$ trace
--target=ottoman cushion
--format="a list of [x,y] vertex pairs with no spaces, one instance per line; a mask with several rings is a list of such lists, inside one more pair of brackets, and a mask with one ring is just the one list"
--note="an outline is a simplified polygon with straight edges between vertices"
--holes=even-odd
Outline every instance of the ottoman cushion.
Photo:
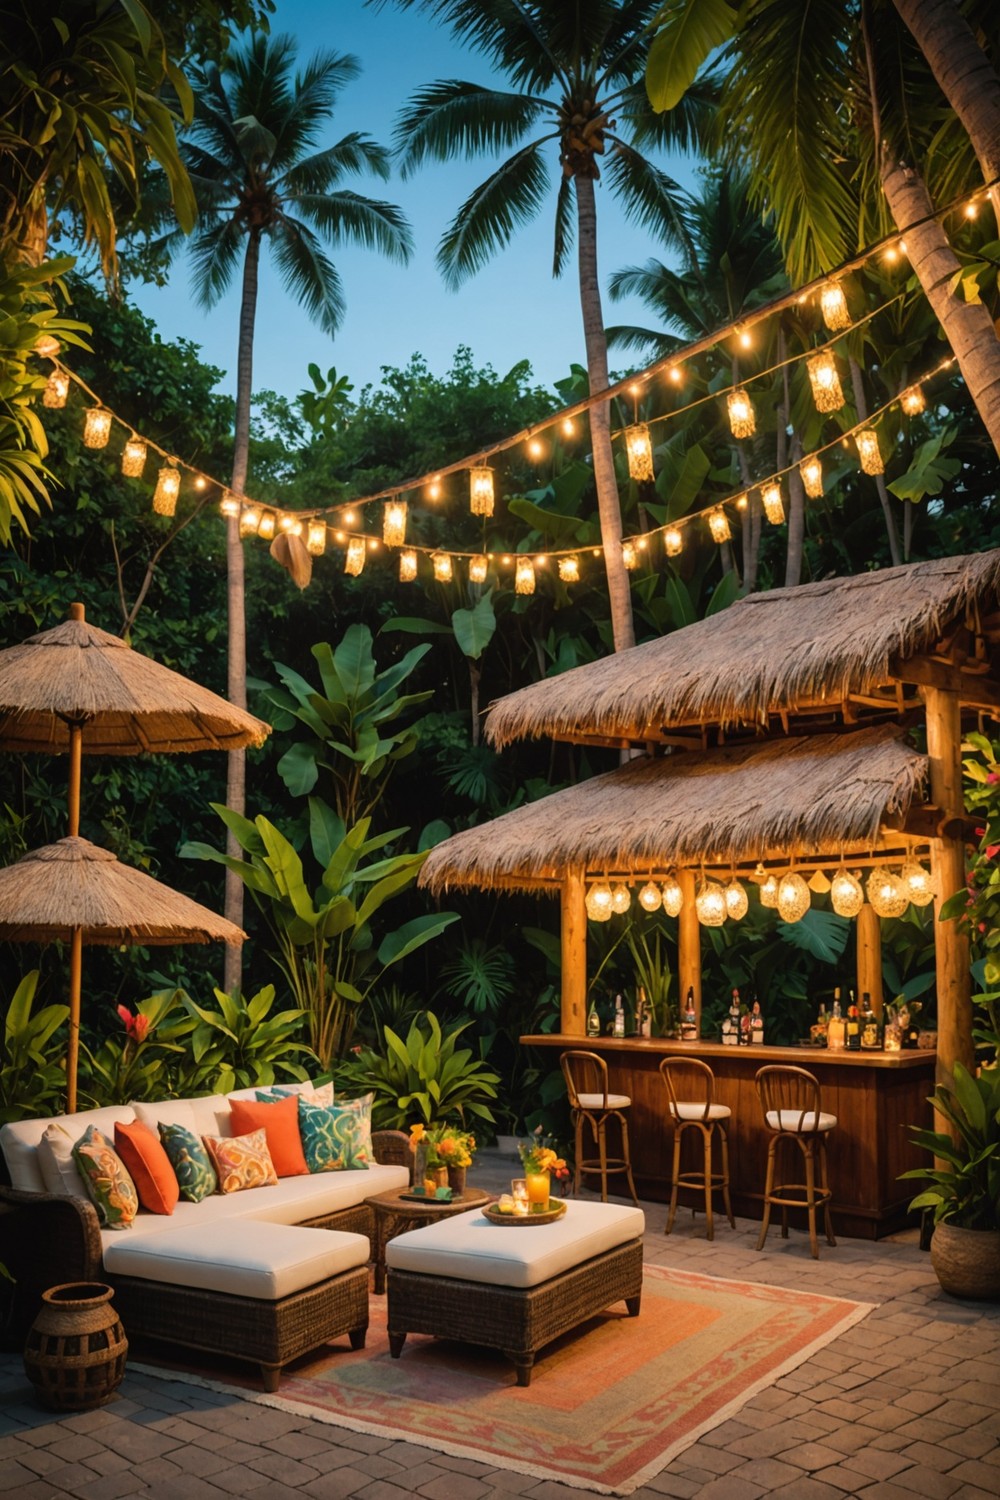
[[477,1210],[434,1223],[392,1239],[385,1248],[387,1268],[519,1288],[532,1288],[595,1256],[643,1236],[645,1215],[636,1207],[569,1200],[565,1216],[550,1224],[531,1226],[494,1226]]
[[197,1228],[172,1230],[128,1239],[128,1243],[105,1244],[103,1260],[108,1276],[123,1275],[269,1301],[276,1300],[368,1263],[370,1248],[366,1235],[244,1220],[215,1222]]

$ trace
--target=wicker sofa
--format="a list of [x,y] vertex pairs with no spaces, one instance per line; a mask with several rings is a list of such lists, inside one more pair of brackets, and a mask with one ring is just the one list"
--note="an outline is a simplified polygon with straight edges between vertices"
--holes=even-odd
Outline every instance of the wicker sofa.
[[[285,1362],[337,1333],[351,1333],[352,1343],[362,1342],[367,1319],[367,1246],[355,1237],[372,1237],[372,1213],[365,1199],[409,1182],[408,1138],[400,1132],[373,1133],[374,1162],[369,1169],[280,1178],[277,1185],[179,1203],[171,1216],[140,1211],[129,1230],[103,1230],[82,1185],[73,1194],[37,1149],[48,1126],[61,1124],[77,1139],[91,1124],[111,1136],[117,1121],[191,1118],[199,1134],[228,1135],[230,1099],[252,1097],[252,1090],[230,1095],[152,1105],[111,1107],[62,1117],[14,1122],[0,1127],[0,1147],[10,1186],[0,1186],[0,1260],[15,1278],[6,1317],[8,1341],[19,1342],[36,1314],[44,1289],[63,1282],[103,1280],[113,1287],[126,1332],[236,1355],[259,1362],[272,1389]],[[290,1232],[301,1229],[335,1231],[327,1237]]]

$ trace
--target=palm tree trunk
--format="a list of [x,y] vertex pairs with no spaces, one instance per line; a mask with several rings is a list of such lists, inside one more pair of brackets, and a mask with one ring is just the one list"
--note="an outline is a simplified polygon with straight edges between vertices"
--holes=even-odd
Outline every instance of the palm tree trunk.
[[787,525],[785,587],[793,587],[800,584],[803,552],[805,499],[804,490],[797,463],[802,455],[801,443],[797,433],[793,432],[789,449],[787,430],[791,411],[789,369],[785,361],[787,350],[784,328],[779,328],[779,359],[782,363],[782,402],[778,418],[778,471],[783,470],[790,461],[792,466],[787,475],[789,499]]
[[[897,529],[883,473],[874,476],[883,513],[889,545],[892,564],[897,567],[902,561],[902,556]],[[857,417],[860,422],[866,422],[868,415],[868,409],[861,370],[856,360],[850,356],[849,363]]]
[[[984,181],[991,182],[1000,176],[1000,79],[954,0],[894,0],[896,10],[916,41],[928,63],[938,84],[966,132],[979,162]],[[993,188],[990,193],[994,211],[1000,226],[1000,190]]]
[[[589,412],[594,469],[615,651],[621,651],[636,644],[628,576],[622,557],[622,528],[620,504],[614,467],[610,428],[610,404],[603,401]],[[593,179],[578,174],[574,178],[577,213],[579,282],[590,391],[606,389],[609,384],[607,349],[597,269],[597,240],[596,207]]]
[[953,279],[962,268],[938,220],[919,223],[934,211],[922,179],[916,171],[902,164],[884,162],[881,173],[882,185],[896,225],[905,233],[908,259],[948,339],[967,387],[995,449],[1000,455],[1000,346],[988,308],[981,304],[968,302],[952,293]]
[[[260,231],[251,228],[245,258],[239,328],[235,426],[231,492],[237,496],[244,495],[248,466],[254,332],[259,271]],[[228,697],[238,707],[246,708],[246,641],[244,556],[238,518],[227,520]],[[245,750],[230,750],[227,759],[227,806],[241,815],[245,814]],[[237,873],[227,869],[225,891],[225,916],[237,926],[242,926],[244,886]],[[241,989],[242,945],[227,945],[224,972],[224,989],[231,994]],[[234,858],[241,858],[240,846],[232,833],[227,831],[227,854]]]

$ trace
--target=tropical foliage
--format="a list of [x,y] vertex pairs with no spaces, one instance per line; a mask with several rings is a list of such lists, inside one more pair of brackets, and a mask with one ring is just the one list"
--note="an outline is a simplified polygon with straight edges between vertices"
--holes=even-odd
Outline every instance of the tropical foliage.
[[937,1086],[931,1101],[939,1115],[951,1126],[953,1133],[911,1129],[911,1138],[944,1165],[910,1170],[902,1177],[926,1179],[930,1184],[910,1202],[910,1209],[932,1209],[934,1223],[947,1222],[966,1229],[1000,1230],[1000,1068],[984,1069],[978,1077],[970,1075],[957,1061],[954,1066],[954,1087]]
[[334,1070],[336,1092],[373,1092],[372,1124],[382,1128],[404,1128],[419,1122],[428,1128],[456,1120],[467,1127],[469,1115],[490,1124],[494,1119],[491,1105],[496,1099],[500,1076],[468,1047],[457,1045],[469,1023],[443,1029],[436,1015],[428,1010],[413,1021],[404,1039],[387,1026],[379,1049],[364,1047]]

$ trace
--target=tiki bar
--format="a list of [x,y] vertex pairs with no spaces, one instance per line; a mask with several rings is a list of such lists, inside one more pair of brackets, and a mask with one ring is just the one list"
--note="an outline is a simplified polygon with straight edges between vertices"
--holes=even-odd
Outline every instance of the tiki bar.
[[[663,1199],[669,1195],[671,1126],[659,1071],[663,1058],[681,1054],[710,1064],[717,1103],[728,1108],[729,1179],[735,1212],[761,1217],[767,1133],[756,1097],[755,1074],[766,1063],[804,1064],[819,1080],[823,1109],[837,1119],[829,1140],[829,1173],[838,1229],[849,1235],[879,1239],[904,1224],[910,1193],[898,1174],[921,1163],[907,1127],[932,1123],[928,1095],[958,1061],[973,1066],[968,942],[954,920],[938,920],[943,902],[965,885],[965,846],[972,836],[961,797],[962,731],[1000,713],[1000,685],[992,660],[1000,632],[1000,551],[758,593],[671,635],[532,685],[491,705],[485,731],[497,748],[530,736],[620,749],[620,767],[453,836],[432,850],[420,879],[434,893],[460,887],[558,894],[561,914],[561,1022],[558,1034],[523,1036],[524,1047],[595,1051],[607,1064],[611,1090],[628,1098],[631,1165],[641,1195]],[[749,882],[786,922],[800,919],[811,901],[809,882],[857,925],[857,996],[868,995],[877,1018],[885,1012],[879,919],[934,901],[937,1048],[863,1050],[773,1047],[765,1041],[736,1047],[702,1029],[701,930],[745,914]],[[628,908],[635,897],[647,911],[661,904],[677,925],[676,996],[692,996],[695,1026],[688,1039],[588,1035],[588,921]],[[816,1007],[806,1004],[800,1035],[808,1037]]]

